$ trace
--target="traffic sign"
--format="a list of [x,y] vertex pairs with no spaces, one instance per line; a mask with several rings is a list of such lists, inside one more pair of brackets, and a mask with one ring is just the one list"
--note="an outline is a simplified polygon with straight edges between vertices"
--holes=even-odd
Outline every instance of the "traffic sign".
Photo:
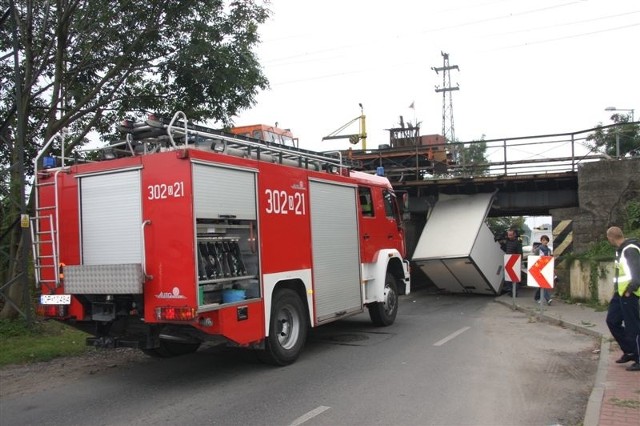
[[539,287],[545,289],[549,289],[553,288],[554,280],[554,256],[528,256],[528,286]]
[[521,255],[517,254],[504,254],[504,261],[505,281],[511,281],[509,282],[519,283],[521,280]]

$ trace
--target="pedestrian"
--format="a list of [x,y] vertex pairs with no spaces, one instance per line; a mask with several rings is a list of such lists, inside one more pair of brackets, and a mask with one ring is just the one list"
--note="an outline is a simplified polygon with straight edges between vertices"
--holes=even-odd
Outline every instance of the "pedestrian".
[[632,365],[626,368],[629,371],[640,371],[640,310],[639,306],[640,288],[640,243],[634,239],[625,239],[622,230],[618,227],[610,227],[607,231],[607,238],[610,244],[616,247],[614,289],[614,293],[609,305],[606,322],[611,333],[624,353],[615,363],[626,363],[630,361],[635,361]]
[[[551,249],[548,245],[550,241],[549,237],[546,235],[542,235],[540,238],[540,244],[535,247],[532,251],[532,254],[542,256],[551,256],[552,254]],[[547,289],[542,290],[539,286],[534,297],[535,301],[539,302],[541,290],[545,291],[544,292],[544,298],[547,304],[551,304],[552,301],[550,293]]]
[[[504,243],[503,248],[506,254],[518,254],[522,256],[523,251],[521,242],[517,237],[516,231],[513,229],[509,229],[507,232],[507,238]],[[517,297],[517,284],[510,281],[505,280],[505,284],[503,290],[505,292],[513,292]]]

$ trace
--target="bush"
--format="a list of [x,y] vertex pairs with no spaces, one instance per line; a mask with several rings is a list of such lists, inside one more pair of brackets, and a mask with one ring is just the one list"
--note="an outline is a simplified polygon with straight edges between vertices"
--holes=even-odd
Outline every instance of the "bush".
[[626,227],[630,230],[636,230],[640,229],[640,202],[636,201],[632,201],[627,204],[626,210],[626,214],[627,220]]

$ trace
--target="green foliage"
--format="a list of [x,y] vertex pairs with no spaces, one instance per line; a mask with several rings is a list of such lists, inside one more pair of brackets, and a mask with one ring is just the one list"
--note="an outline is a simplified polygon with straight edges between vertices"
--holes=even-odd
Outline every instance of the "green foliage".
[[636,230],[640,229],[640,201],[630,201],[626,207],[626,228],[630,230]]
[[[592,242],[585,251],[580,253],[568,253],[562,257],[569,262],[574,260],[587,261],[612,261],[615,257],[615,249],[606,239],[603,239]],[[624,232],[625,238],[629,238],[640,239],[640,228],[638,229],[625,229]]]
[[583,258],[598,261],[605,260],[612,260],[615,256],[615,249],[611,246],[609,242],[604,240],[593,242],[588,248],[582,255]]
[[28,328],[24,321],[10,320],[0,320],[0,358],[0,366],[50,360],[57,357],[80,354],[89,350],[85,345],[86,334],[55,322],[39,322]]
[[599,301],[598,296],[598,280],[599,276],[598,271],[598,262],[592,260],[590,263],[590,273],[589,286],[590,302],[593,303],[598,304]]
[[483,135],[481,139],[464,145],[457,146],[457,159],[459,167],[456,169],[454,175],[475,176],[479,176],[486,175],[489,170],[489,164],[486,155],[487,144],[484,140],[485,136]]
[[640,126],[636,124],[631,124],[630,115],[619,114],[615,114],[610,117],[616,125],[604,128],[601,124],[597,126],[595,132],[587,137],[587,143],[591,146],[593,150],[602,152],[612,157],[618,156],[623,157],[633,151],[636,153],[640,146]]
[[[177,2],[172,0],[111,2],[76,0],[43,3],[35,0],[20,0],[0,30],[0,43],[5,47],[14,46],[13,29],[17,22],[20,88],[23,96],[16,99],[16,74],[12,55],[5,55],[0,62],[0,134],[6,143],[0,144],[0,165],[4,168],[15,162],[14,142],[21,130],[25,141],[25,164],[29,165],[41,144],[63,128],[68,128],[67,152],[84,143],[89,130],[107,136],[119,121],[131,112],[148,110],[166,115],[181,110],[192,120],[215,120],[228,124],[238,112],[253,105],[258,91],[269,86],[253,50],[259,42],[258,27],[270,16],[267,7],[251,0],[184,0]],[[23,102],[17,110],[17,100]]]
[[499,237],[505,235],[508,229],[514,229],[518,231],[519,235],[523,235],[530,232],[530,228],[526,225],[525,221],[525,217],[521,216],[515,217],[503,217],[487,218],[487,225],[491,231],[494,236]]

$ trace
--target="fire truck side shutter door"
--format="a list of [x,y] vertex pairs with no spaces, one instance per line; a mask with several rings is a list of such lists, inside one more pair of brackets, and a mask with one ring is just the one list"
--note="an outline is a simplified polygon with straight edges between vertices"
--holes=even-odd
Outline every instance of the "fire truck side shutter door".
[[317,321],[322,322],[338,317],[343,313],[348,313],[362,309],[359,249],[355,187],[332,184],[324,182],[311,181],[309,186],[312,229],[313,275],[315,287]]
[[129,171],[82,177],[80,182],[82,226],[82,252],[84,265],[133,264],[141,264],[141,236],[140,227],[142,222],[140,170]]
[[218,218],[227,215],[234,215],[237,219],[256,220],[256,201],[255,176],[253,172],[198,164],[194,164],[193,168],[195,213],[197,218]]

